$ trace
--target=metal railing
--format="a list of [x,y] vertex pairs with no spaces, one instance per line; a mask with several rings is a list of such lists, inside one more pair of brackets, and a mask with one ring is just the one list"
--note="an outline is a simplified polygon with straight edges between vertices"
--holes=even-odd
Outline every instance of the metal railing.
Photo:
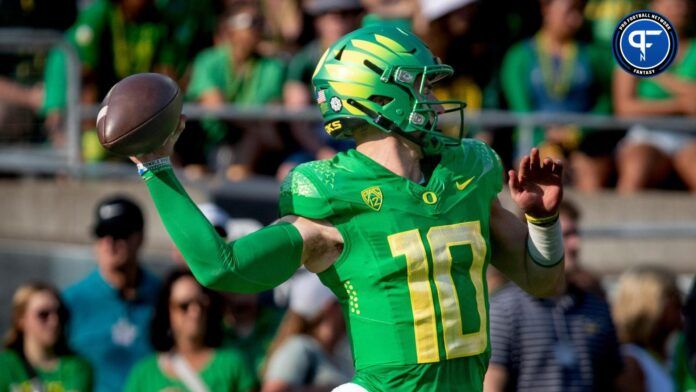
[[[65,147],[59,150],[46,146],[0,146],[0,170],[11,171],[22,174],[37,173],[63,173],[75,176],[122,176],[132,172],[129,165],[106,163],[82,163],[81,124],[83,120],[95,120],[98,112],[99,105],[81,106],[79,102],[81,68],[75,49],[65,40],[62,33],[49,30],[2,28],[0,32],[0,52],[17,53],[29,50],[46,51],[55,48],[64,51],[67,61],[67,104],[64,112],[66,139]],[[467,127],[517,127],[518,133],[516,152],[518,156],[529,150],[533,144],[534,128],[541,126],[570,124],[592,129],[605,130],[622,130],[640,124],[653,129],[666,129],[696,133],[696,118],[673,117],[622,118],[613,116],[570,113],[518,113],[496,110],[466,111],[465,122]],[[183,111],[190,119],[217,118],[224,120],[275,121],[321,121],[321,115],[316,108],[301,110],[290,110],[280,106],[240,106],[229,104],[213,109],[194,104],[186,104]],[[455,123],[459,118],[443,116],[442,123]]]
[[82,170],[80,125],[81,119],[80,112],[79,97],[81,86],[81,65],[75,50],[64,38],[63,34],[59,31],[24,28],[1,28],[0,33],[0,52],[7,53],[17,53],[29,50],[46,52],[54,48],[60,50],[65,54],[66,62],[66,76],[67,80],[66,103],[64,126],[66,134],[66,143],[63,149],[45,148],[34,146],[0,146],[0,169],[22,173],[39,171],[54,172],[58,171],[74,173],[78,173]]
[[[518,113],[500,110],[483,110],[479,111],[467,111],[465,115],[465,127],[518,127],[519,133],[516,150],[517,156],[524,155],[533,145],[533,135],[535,127],[553,125],[575,125],[587,128],[601,130],[625,130],[637,125],[642,125],[652,129],[666,129],[683,132],[691,132],[696,133],[696,118],[680,117],[635,117],[629,118],[604,115],[569,113],[544,113],[540,112],[524,113]],[[311,108],[300,110],[291,110],[280,105],[252,106],[242,106],[229,104],[213,109],[196,104],[185,104],[183,111],[189,119],[216,118],[223,120],[270,121],[284,121],[288,122],[305,121],[323,121],[319,109]],[[94,105],[82,111],[83,119],[95,119],[100,106]],[[457,116],[453,114],[440,119],[445,124],[455,124],[459,121]]]

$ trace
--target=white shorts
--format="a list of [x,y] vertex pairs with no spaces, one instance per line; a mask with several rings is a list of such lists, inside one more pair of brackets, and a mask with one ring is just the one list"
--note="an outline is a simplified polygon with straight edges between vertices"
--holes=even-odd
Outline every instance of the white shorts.
[[680,149],[691,143],[696,142],[696,136],[685,132],[681,132],[664,130],[657,130],[649,129],[641,125],[636,125],[630,129],[628,133],[622,141],[620,145],[647,144],[659,150],[670,157],[677,153]]
[[339,386],[333,389],[332,392],[370,392],[366,390],[366,389],[359,385],[354,383],[347,383]]

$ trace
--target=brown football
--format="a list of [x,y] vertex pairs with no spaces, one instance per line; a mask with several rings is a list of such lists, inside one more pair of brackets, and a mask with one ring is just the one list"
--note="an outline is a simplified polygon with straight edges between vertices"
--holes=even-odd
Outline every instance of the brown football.
[[127,156],[151,152],[161,146],[167,138],[177,127],[182,108],[182,95],[177,83],[165,75],[154,73],[141,73],[126,77],[114,85],[104,99],[97,118],[98,137],[103,147],[114,153]]

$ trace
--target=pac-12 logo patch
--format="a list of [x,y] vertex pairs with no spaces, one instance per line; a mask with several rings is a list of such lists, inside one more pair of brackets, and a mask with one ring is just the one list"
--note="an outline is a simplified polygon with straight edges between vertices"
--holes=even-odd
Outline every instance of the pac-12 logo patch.
[[673,61],[677,52],[678,45],[677,34],[671,22],[661,15],[651,11],[643,10],[633,13],[623,18],[619,23],[613,37],[613,51],[615,59],[625,71],[639,77],[653,77],[665,70]]
[[366,205],[367,205],[372,209],[376,211],[380,211],[382,206],[383,200],[383,195],[381,190],[379,186],[373,186],[363,190],[361,193],[362,198]]

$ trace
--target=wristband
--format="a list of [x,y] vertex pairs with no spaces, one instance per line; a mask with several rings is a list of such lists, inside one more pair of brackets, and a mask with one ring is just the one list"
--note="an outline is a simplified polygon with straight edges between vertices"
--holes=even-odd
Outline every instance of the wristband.
[[533,262],[540,266],[549,268],[558,264],[564,259],[564,252],[562,232],[560,222],[557,218],[556,221],[545,226],[542,226],[528,222],[528,228],[529,234],[527,240],[527,250],[529,255]]
[[541,218],[537,218],[525,213],[525,217],[528,223],[539,226],[548,226],[557,221],[559,216],[559,212],[557,211],[554,215],[547,217]]
[[137,163],[138,174],[143,177],[145,177],[147,173],[156,173],[163,170],[171,167],[170,157],[165,157],[142,163]]

